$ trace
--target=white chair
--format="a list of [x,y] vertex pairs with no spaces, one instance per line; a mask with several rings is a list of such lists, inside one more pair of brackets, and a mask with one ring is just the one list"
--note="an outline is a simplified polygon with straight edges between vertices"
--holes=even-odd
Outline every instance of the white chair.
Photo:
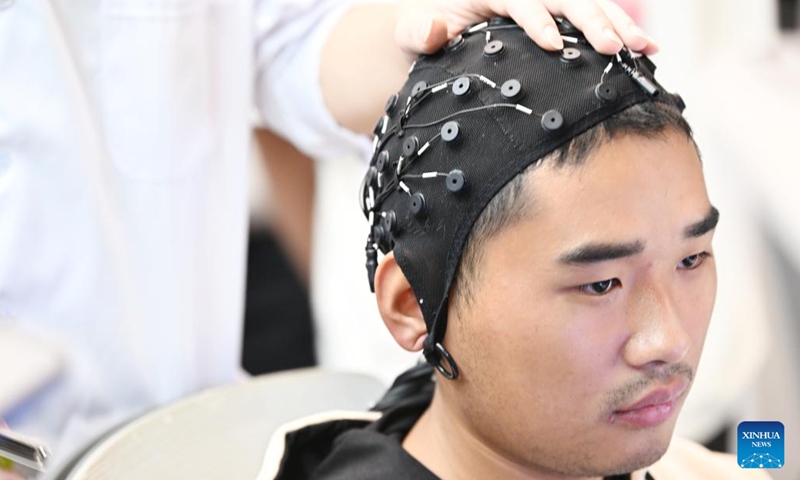
[[365,410],[383,394],[385,387],[381,382],[366,375],[330,372],[317,369],[302,369],[257,377],[246,383],[205,391],[149,413],[121,427],[100,441],[66,471],[52,473],[47,477],[59,480],[224,479],[255,479],[260,470],[268,442],[273,432],[282,424],[300,417],[328,410]]

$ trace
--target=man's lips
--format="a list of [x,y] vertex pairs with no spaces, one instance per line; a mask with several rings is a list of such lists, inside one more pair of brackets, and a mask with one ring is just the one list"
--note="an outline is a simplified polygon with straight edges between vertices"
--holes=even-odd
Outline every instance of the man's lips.
[[613,412],[609,419],[613,424],[617,421],[621,421],[637,427],[647,427],[657,425],[668,419],[672,414],[675,408],[676,400],[685,392],[688,385],[687,381],[683,379],[678,379],[668,386],[659,388],[649,393],[636,402],[617,410]]
[[668,387],[659,388],[648,394],[638,401],[630,405],[615,411],[615,413],[621,413],[640,409],[648,406],[662,404],[675,400],[683,394],[688,384],[684,379],[677,379],[673,384]]

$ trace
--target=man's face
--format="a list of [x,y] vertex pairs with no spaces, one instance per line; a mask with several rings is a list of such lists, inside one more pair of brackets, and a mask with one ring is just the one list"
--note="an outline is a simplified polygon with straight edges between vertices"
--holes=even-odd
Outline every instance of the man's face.
[[549,161],[526,177],[532,207],[527,218],[489,240],[482,253],[479,278],[470,307],[449,310],[450,320],[444,344],[456,359],[462,374],[456,382],[440,382],[441,393],[461,421],[483,443],[506,458],[546,472],[588,476],[632,471],[655,462],[665,451],[701,353],[715,297],[716,273],[712,252],[713,216],[695,146],[682,134],[671,131],[656,140],[628,134],[602,146],[581,166],[556,167]]

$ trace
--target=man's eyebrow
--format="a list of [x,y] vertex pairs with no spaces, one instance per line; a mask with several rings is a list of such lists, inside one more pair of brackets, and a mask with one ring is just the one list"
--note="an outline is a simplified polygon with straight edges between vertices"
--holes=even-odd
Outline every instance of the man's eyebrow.
[[687,227],[684,232],[684,236],[688,239],[701,237],[716,227],[719,220],[719,212],[713,205],[704,219]]
[[628,257],[641,253],[645,247],[644,241],[636,241],[629,243],[588,243],[580,246],[561,255],[558,259],[559,263],[571,265],[580,265],[591,264],[611,260]]
[[[634,256],[644,251],[645,244],[642,240],[628,243],[587,243],[562,254],[558,259],[559,263],[570,265],[585,265]],[[704,235],[716,227],[719,219],[719,211],[712,206],[705,218],[688,226],[684,231],[684,237],[689,238],[696,238]]]

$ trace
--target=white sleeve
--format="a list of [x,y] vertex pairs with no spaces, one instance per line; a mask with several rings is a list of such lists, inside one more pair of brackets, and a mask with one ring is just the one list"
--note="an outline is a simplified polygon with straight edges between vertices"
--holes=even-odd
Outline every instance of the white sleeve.
[[255,84],[255,104],[262,124],[292,142],[305,154],[316,159],[334,159],[355,155],[367,159],[371,153],[371,139],[340,126],[325,105],[319,81],[320,75],[319,68],[322,50],[333,28],[350,7],[366,0],[257,0],[255,11],[255,53],[256,59]]

